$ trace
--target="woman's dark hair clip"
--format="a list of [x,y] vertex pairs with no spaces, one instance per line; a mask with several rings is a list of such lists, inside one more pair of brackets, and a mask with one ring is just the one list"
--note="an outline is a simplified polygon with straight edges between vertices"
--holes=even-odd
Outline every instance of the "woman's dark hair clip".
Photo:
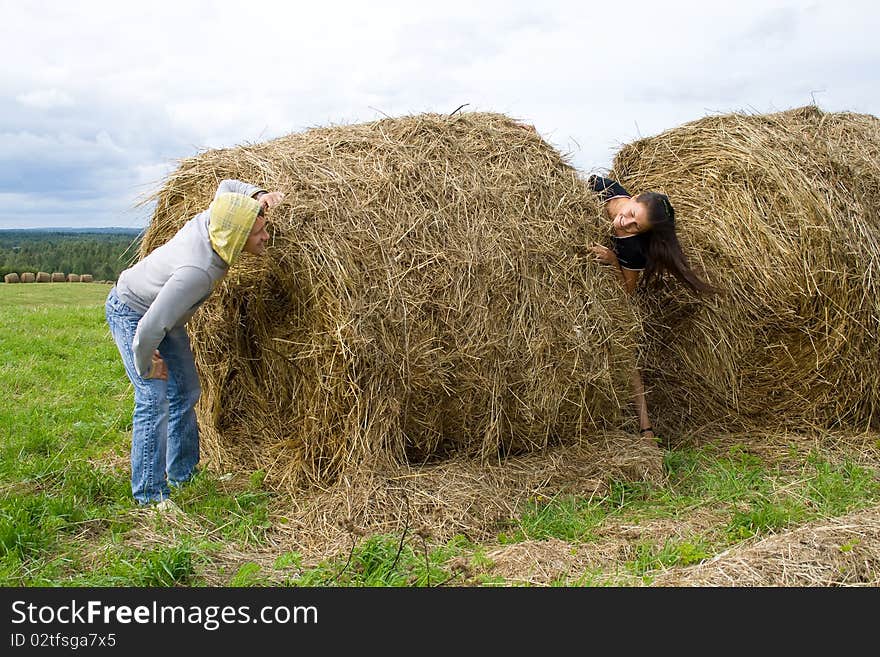
[[665,195],[660,197],[666,214],[670,221],[674,221],[674,210],[671,205],[667,197]]

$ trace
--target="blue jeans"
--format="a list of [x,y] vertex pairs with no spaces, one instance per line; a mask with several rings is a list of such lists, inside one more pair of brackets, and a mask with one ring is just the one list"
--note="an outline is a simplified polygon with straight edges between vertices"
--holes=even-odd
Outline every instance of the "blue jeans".
[[117,296],[115,286],[109,293],[105,307],[106,319],[111,333],[122,358],[127,375],[133,385],[135,401],[133,419],[131,457],[131,483],[133,496],[138,503],[146,504],[170,497],[169,485],[175,486],[186,482],[194,475],[199,458],[199,437],[195,409],[201,390],[188,335],[184,327],[177,327],[168,332],[158,348],[168,370],[168,380],[142,378],[136,371],[132,347],[135,332],[142,315],[122,302]]

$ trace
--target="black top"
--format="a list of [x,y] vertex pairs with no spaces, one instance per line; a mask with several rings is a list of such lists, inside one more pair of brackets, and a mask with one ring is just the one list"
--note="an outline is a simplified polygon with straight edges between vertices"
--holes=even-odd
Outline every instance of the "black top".
[[[622,268],[630,270],[641,271],[645,269],[647,261],[648,233],[640,233],[635,235],[624,237],[612,236],[612,249],[615,253]],[[588,178],[588,183],[593,191],[599,194],[602,199],[603,203],[615,197],[628,197],[632,196],[617,182],[600,176],[592,175]]]
[[612,236],[612,248],[616,254],[621,267],[625,269],[637,271],[642,271],[646,268],[647,262],[647,245],[648,239],[645,233],[641,233],[627,237]]

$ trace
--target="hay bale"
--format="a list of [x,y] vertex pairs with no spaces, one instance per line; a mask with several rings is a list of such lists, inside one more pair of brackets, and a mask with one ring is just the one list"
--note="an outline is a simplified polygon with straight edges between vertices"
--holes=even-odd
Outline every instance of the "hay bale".
[[82,274],[80,277],[80,282],[86,283],[90,283],[93,282],[93,275],[89,274]]
[[80,275],[69,273],[67,276],[67,282],[80,282]]
[[20,283],[20,278],[18,273],[9,273],[4,276],[4,282],[9,284]]
[[46,272],[38,272],[36,276],[36,282],[40,283],[51,282],[51,275]]
[[36,275],[31,272],[23,272],[21,275],[21,283],[32,283],[36,281]]
[[640,320],[609,270],[588,257],[587,246],[600,240],[606,227],[595,199],[572,166],[533,131],[498,113],[468,113],[451,116],[428,114],[348,126],[313,129],[260,144],[210,151],[183,161],[156,195],[156,210],[140,247],[141,257],[167,240],[193,215],[207,207],[221,178],[239,178],[286,192],[285,203],[270,218],[273,242],[264,259],[243,256],[189,325],[204,392],[198,409],[208,460],[266,470],[269,483],[326,483],[348,467],[442,460],[453,453],[497,461],[505,454],[526,453],[554,444],[574,444],[595,437],[595,428],[617,423],[630,397],[629,380]]
[[850,113],[828,113],[811,106],[767,115],[730,114],[704,118],[626,146],[615,157],[612,173],[633,193],[652,189],[668,193],[675,208],[681,240],[690,257],[726,294],[713,300],[695,301],[674,284],[646,298],[645,381],[661,424],[672,428],[718,422],[746,426],[788,424],[877,426],[880,397],[880,352],[880,241],[880,120],[873,116]]
[[65,273],[57,272],[53,272],[51,276],[51,282],[64,282],[67,280],[65,275],[63,274]]

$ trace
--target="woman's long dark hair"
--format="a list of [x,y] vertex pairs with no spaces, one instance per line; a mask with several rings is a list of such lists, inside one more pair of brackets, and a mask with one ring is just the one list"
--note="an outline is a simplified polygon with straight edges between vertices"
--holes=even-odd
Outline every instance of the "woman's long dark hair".
[[679,243],[676,231],[674,209],[666,195],[655,192],[643,192],[633,199],[646,205],[651,229],[648,233],[649,237],[646,257],[647,261],[643,281],[648,285],[667,272],[671,274],[695,293],[710,293],[717,292],[716,288],[699,277],[691,268]]

